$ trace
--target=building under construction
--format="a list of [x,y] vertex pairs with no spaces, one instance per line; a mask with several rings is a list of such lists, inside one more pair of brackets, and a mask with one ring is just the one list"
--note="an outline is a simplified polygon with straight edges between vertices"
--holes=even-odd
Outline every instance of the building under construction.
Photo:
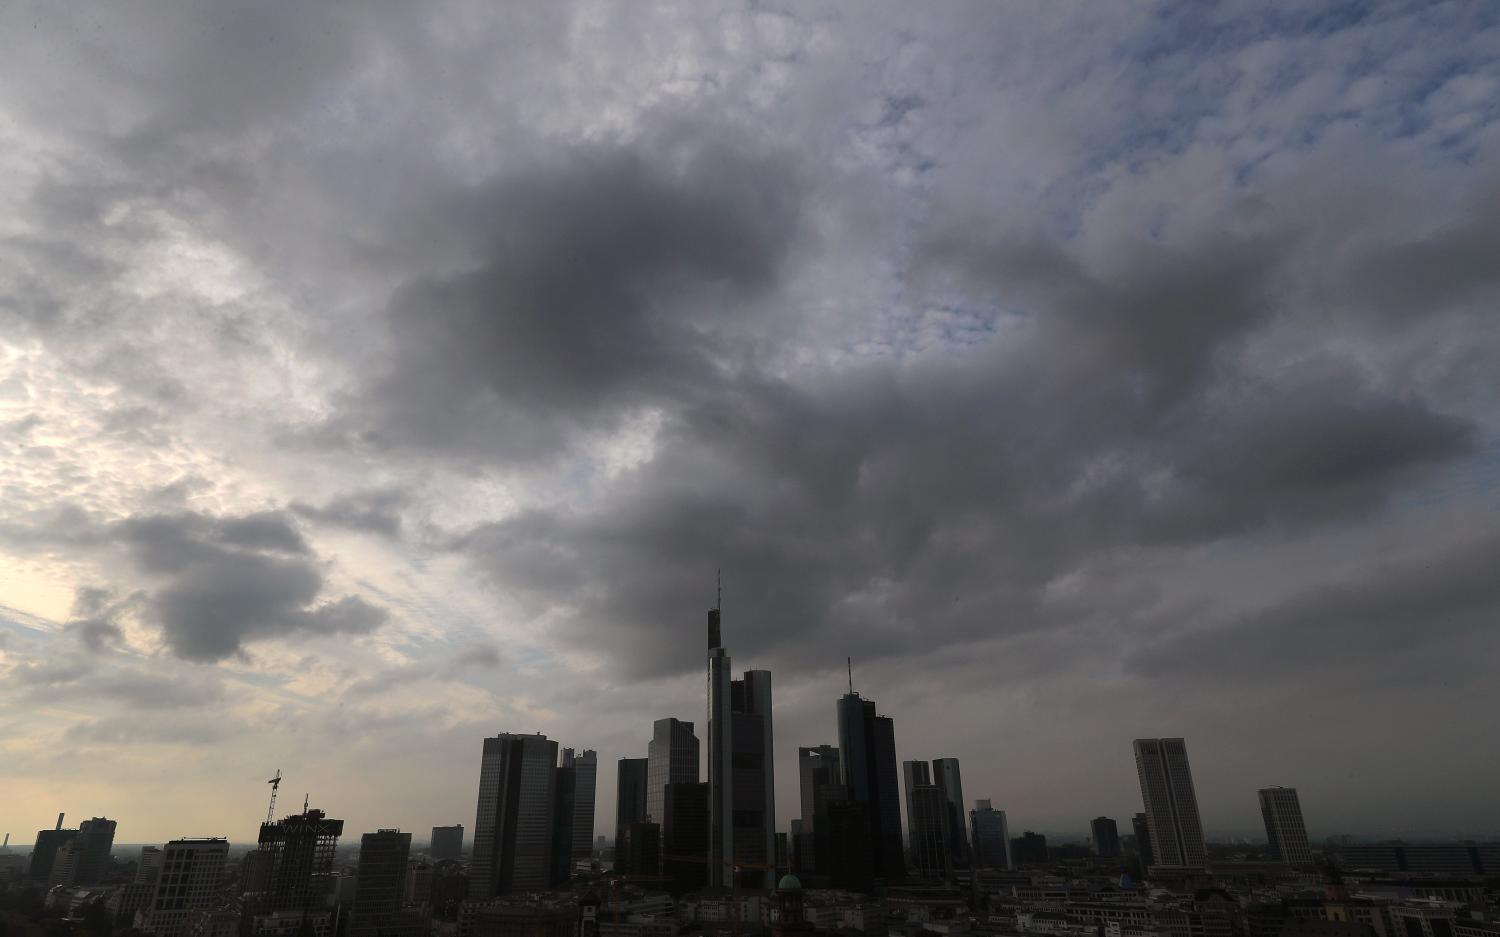
[[[280,821],[263,823],[260,828],[256,860],[257,872],[246,884],[253,888],[243,896],[246,917],[287,920],[326,912],[332,885],[332,869],[336,845],[343,828],[343,820],[328,818],[321,810],[305,808],[303,813],[286,817]],[[263,920],[255,930],[261,930],[271,920]]]

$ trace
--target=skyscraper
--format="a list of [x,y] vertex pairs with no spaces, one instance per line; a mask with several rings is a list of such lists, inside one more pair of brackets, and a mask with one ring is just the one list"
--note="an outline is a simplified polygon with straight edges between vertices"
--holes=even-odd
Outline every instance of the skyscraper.
[[771,888],[775,883],[774,868],[754,868],[758,866],[774,866],[776,860],[771,673],[763,669],[744,672],[743,679],[731,682],[732,806],[733,853],[741,885],[752,888]]
[[193,912],[211,907],[215,900],[228,852],[228,841],[221,838],[206,839],[180,839],[166,843],[162,848],[156,882],[150,898],[137,913],[135,923],[137,929],[152,933],[159,937],[183,937]]
[[733,786],[732,709],[730,657],[722,645],[720,617],[722,611],[717,607],[708,612],[708,671],[707,675],[708,761],[708,781],[710,788],[708,883],[711,888],[730,887],[734,857],[734,837],[732,824],[734,813]]
[[1008,869],[1012,867],[1010,842],[1007,818],[1004,811],[993,809],[990,799],[975,800],[975,807],[969,816],[972,829],[975,868]]
[[1314,863],[1301,811],[1299,798],[1295,788],[1271,787],[1257,791],[1269,845],[1273,857],[1287,865],[1297,867],[1307,867]]
[[470,877],[470,897],[482,900],[521,891],[545,891],[551,879],[555,789],[558,744],[542,735],[501,734],[484,740]]
[[934,783],[943,793],[945,800],[945,834],[950,855],[949,865],[954,868],[967,868],[970,863],[970,852],[959,760],[951,757],[934,759],[932,765]]
[[81,823],[76,836],[64,848],[70,852],[68,867],[60,882],[58,875],[53,875],[54,884],[77,885],[94,885],[103,881],[109,869],[111,850],[116,829],[116,821],[96,816]]
[[1119,855],[1119,837],[1116,821],[1111,818],[1101,816],[1094,819],[1090,822],[1091,838],[1091,849],[1096,856],[1102,858],[1113,858]]
[[1143,872],[1154,864],[1154,858],[1148,821],[1144,813],[1136,813],[1132,820],[1132,827],[1136,842],[1136,850],[1139,856]]
[[347,931],[348,937],[384,937],[402,930],[402,917],[411,835],[394,829],[383,829],[376,832],[363,834],[359,851],[352,917]]
[[[949,829],[946,798],[941,788],[931,783],[919,783],[908,789],[908,802],[912,860],[918,876],[929,879],[948,879],[951,874],[951,851],[947,837]],[[925,766],[925,762],[907,763]]]
[[1163,867],[1204,868],[1206,856],[1201,822],[1184,740],[1180,738],[1138,739],[1134,741],[1135,756],[1155,865]]
[[663,858],[663,873],[672,876],[672,891],[679,893],[701,889],[707,881],[706,864],[709,828],[709,786],[705,783],[669,783],[664,792],[661,831],[662,852]]
[[574,749],[564,748],[561,753],[561,763],[555,768],[554,779],[550,884],[554,887],[564,887],[571,880],[572,864],[571,859],[576,801],[576,773]]
[[694,783],[699,780],[699,741],[694,732],[694,724],[673,718],[665,718],[654,721],[652,738],[648,746],[648,768],[647,813],[658,824],[664,823],[664,792],[667,784]]
[[902,775],[905,798],[907,825],[907,840],[915,852],[917,844],[917,834],[916,830],[917,812],[912,799],[918,787],[929,786],[932,784],[929,762],[917,760],[907,760],[902,763]]
[[905,874],[900,825],[900,805],[893,721],[888,717],[878,715],[873,701],[863,699],[851,690],[837,704],[840,750],[845,782],[851,801],[865,806],[873,855],[871,865],[876,878],[899,879]]
[[457,859],[462,855],[464,832],[464,827],[460,825],[432,827],[429,853],[434,860]]
[[824,744],[814,747],[799,747],[798,751],[800,790],[800,816],[803,832],[810,833],[816,829],[816,804],[817,788],[824,784],[843,784],[840,766],[839,748]]
[[598,763],[597,753],[593,750],[585,750],[574,758],[574,810],[572,828],[571,861],[575,863],[591,859],[595,825]]
[[628,853],[621,847],[629,824],[644,821],[647,816],[648,758],[623,758],[618,761],[617,778],[617,805],[615,831],[614,870],[618,872],[630,872]]

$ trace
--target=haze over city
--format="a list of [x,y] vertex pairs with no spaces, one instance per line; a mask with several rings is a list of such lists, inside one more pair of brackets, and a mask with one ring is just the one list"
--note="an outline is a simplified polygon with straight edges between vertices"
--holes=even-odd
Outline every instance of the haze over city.
[[674,716],[706,727],[704,619],[722,569],[722,629],[736,668],[774,674],[776,829],[798,816],[798,747],[839,743],[834,704],[852,685],[893,719],[898,759],[962,758],[965,792],[1006,810],[1012,828],[1083,837],[1096,814],[1128,821],[1142,806],[1131,740],[1185,737],[1209,837],[1262,836],[1257,789],[1294,785],[1312,837],[1495,837],[1499,831],[1500,409],[1500,8],[1481,4],[698,3],[5,5],[0,19],[0,828],[26,844],[61,812],[118,819],[116,843],[155,843],[186,835],[254,842],[273,772],[356,831],[472,823],[484,737],[533,731],[599,755],[597,831],[612,832],[616,759],[643,756],[653,720]]

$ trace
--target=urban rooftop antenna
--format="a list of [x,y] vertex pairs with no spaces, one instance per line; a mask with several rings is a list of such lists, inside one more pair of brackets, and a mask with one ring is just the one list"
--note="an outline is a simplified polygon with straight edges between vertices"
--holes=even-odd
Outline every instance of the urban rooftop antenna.
[[722,570],[720,567],[716,572],[716,609],[722,611]]
[[846,657],[846,664],[848,671],[849,694],[852,695],[854,694],[852,682],[852,657]]

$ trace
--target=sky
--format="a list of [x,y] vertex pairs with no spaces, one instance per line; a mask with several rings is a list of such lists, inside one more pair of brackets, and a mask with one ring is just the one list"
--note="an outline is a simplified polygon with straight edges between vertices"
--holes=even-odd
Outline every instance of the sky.
[[117,817],[121,843],[213,834],[251,840],[278,768],[285,807],[307,794],[351,832],[473,822],[482,737],[532,731],[600,754],[597,832],[612,832],[615,759],[643,756],[654,718],[704,719],[705,616],[722,568],[725,642],[737,668],[773,671],[779,826],[796,816],[796,746],[837,742],[833,708],[847,681],[894,719],[900,759],[960,757],[966,798],[991,798],[1019,829],[1084,833],[1089,818],[1140,810],[1131,739],[1185,736],[1209,833],[1258,830],[1257,787],[1297,786],[1313,836],[1500,832],[1500,681],[1500,7],[1465,3],[701,3],[5,4],[0,18],[0,788],[0,828],[23,844],[57,815]]

